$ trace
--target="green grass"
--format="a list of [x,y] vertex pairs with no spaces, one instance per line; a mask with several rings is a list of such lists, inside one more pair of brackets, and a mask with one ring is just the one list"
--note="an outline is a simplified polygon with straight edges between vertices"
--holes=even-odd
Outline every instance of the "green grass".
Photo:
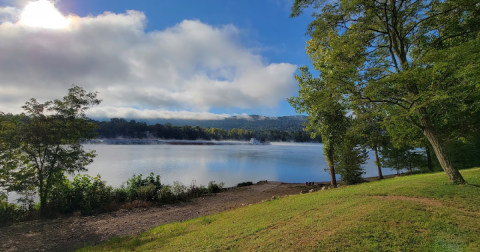
[[249,206],[187,221],[159,226],[137,236],[121,238],[116,237],[105,243],[92,247],[85,247],[79,251],[150,251],[332,251],[480,251],[480,168],[460,171],[470,185],[450,186],[444,173],[414,175],[306,194],[292,196]]

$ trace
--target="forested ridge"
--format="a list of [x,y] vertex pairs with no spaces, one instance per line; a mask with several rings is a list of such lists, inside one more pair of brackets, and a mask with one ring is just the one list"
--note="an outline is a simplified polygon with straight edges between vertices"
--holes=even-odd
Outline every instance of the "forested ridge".
[[281,117],[276,119],[268,119],[258,116],[252,116],[247,119],[234,117],[223,120],[191,120],[192,122],[197,121],[198,124],[205,125],[211,123],[216,123],[219,127],[202,127],[198,125],[189,125],[175,126],[168,122],[164,124],[157,123],[149,126],[146,122],[138,122],[134,120],[128,121],[122,118],[113,118],[108,121],[94,121],[98,126],[97,132],[99,138],[119,138],[142,139],[165,139],[188,140],[238,140],[247,141],[252,138],[256,138],[262,141],[283,141],[306,142],[321,142],[320,136],[314,139],[310,139],[310,133],[306,132],[302,129],[302,124],[306,117],[300,116]]
[[[234,128],[250,130],[268,130],[291,131],[299,131],[303,130],[303,123],[307,122],[305,115],[299,115],[275,117],[270,117],[258,115],[250,115],[246,116],[233,116],[222,119],[200,119],[202,120],[194,119],[165,119],[161,118],[155,119],[140,119],[148,125],[162,124],[163,125],[170,124],[174,126],[197,126],[205,128],[218,128],[226,130],[234,129]],[[100,118],[96,121],[110,121],[111,118]],[[123,118],[128,121],[134,120],[139,121],[139,119],[131,118]]]

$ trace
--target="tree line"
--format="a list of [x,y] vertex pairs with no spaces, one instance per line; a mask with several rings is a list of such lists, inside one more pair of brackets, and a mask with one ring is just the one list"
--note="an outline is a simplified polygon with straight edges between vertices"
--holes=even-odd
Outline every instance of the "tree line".
[[302,124],[306,122],[306,116],[302,115],[273,117],[268,117],[257,115],[238,115],[229,117],[221,119],[203,119],[199,120],[195,119],[177,119],[173,118],[169,119],[143,119],[148,125],[157,124],[161,124],[165,125],[169,123],[175,126],[182,126],[186,125],[195,126],[199,126],[205,128],[220,128],[225,130],[229,130],[234,128],[252,130],[273,130],[294,132],[297,131],[301,131],[303,128]]
[[[365,162],[365,148],[374,149],[380,179],[382,162],[395,167],[411,167],[420,157],[418,150],[423,149],[427,167],[433,171],[433,159],[443,170],[451,183],[458,184],[466,183],[458,169],[465,166],[459,160],[462,155],[455,147],[470,146],[468,161],[478,157],[478,129],[480,125],[480,73],[478,69],[480,61],[480,6],[477,1],[441,0],[418,1],[410,0],[383,0],[377,1],[363,0],[341,1],[311,0],[295,0],[290,17],[300,16],[305,9],[314,10],[313,21],[308,25],[307,32],[309,36],[306,51],[318,76],[314,77],[307,67],[300,67],[300,74],[295,76],[300,86],[298,96],[289,99],[290,104],[299,112],[308,114],[308,130],[312,132],[312,136],[320,135],[324,143],[324,151],[332,179],[332,185],[336,186],[335,174],[340,173],[343,179],[352,177],[351,182],[357,182],[362,172],[360,165]],[[383,152],[383,162],[377,151]]]
[[138,122],[134,120],[127,121],[121,118],[113,118],[108,121],[91,121],[98,125],[97,133],[99,138],[119,138],[146,139],[153,138],[158,139],[193,140],[230,140],[249,141],[252,137],[262,141],[305,142],[322,142],[320,137],[311,139],[309,133],[302,130],[294,131],[269,130],[251,130],[234,128],[229,130],[218,128],[205,128],[197,126],[173,126],[171,123],[163,124],[148,125],[144,122]]

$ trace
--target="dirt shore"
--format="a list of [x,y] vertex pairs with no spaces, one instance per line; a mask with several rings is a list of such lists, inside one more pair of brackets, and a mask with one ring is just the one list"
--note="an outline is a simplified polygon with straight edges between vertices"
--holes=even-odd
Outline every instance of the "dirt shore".
[[[236,188],[212,195],[194,199],[190,201],[169,205],[164,205],[159,207],[135,208],[131,210],[124,210],[92,216],[82,217],[67,217],[50,220],[41,220],[15,224],[11,226],[0,228],[0,251],[11,252],[22,251],[72,251],[87,245],[93,245],[117,236],[135,235],[163,224],[187,220],[257,203],[270,199],[274,196],[279,197],[301,193],[313,188],[318,189],[330,182],[320,182],[307,187],[302,184],[298,184],[275,182],[268,182],[245,187]],[[378,180],[377,176],[364,179],[368,182]],[[400,175],[388,175],[383,178],[392,178]]]
[[85,245],[92,245],[109,239],[115,236],[135,235],[162,224],[186,220],[256,203],[270,199],[274,196],[280,196],[296,194],[307,188],[299,184],[288,184],[277,182],[269,182],[264,184],[238,188],[176,204],[145,208],[136,208],[132,210],[124,210],[87,217],[67,217],[51,220],[35,221],[20,223],[7,227],[0,228],[0,251],[70,251],[80,248]]

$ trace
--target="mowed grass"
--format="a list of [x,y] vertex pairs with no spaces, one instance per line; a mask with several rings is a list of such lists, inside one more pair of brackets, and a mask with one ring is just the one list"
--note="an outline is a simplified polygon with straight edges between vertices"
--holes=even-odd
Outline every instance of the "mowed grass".
[[179,223],[163,225],[137,236],[121,238],[117,237],[97,246],[85,247],[79,251],[279,251],[480,251],[480,168],[460,171],[470,185],[450,185],[444,173],[426,174],[401,177],[301,195],[296,195],[236,209]]

